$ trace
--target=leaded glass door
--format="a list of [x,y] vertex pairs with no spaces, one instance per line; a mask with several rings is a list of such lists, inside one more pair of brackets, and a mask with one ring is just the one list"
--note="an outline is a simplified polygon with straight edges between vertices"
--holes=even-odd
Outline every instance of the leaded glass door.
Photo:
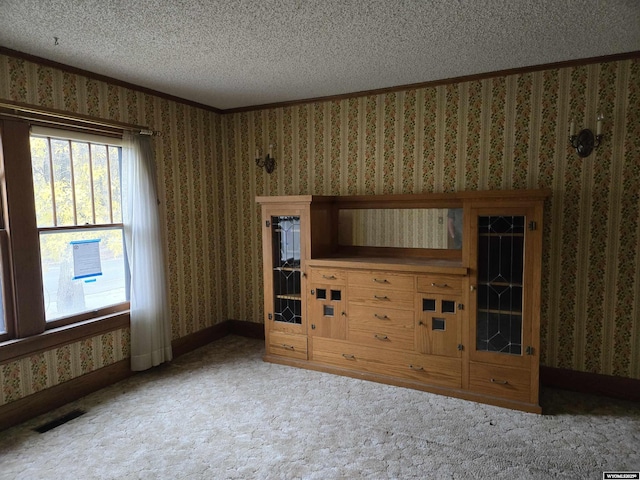
[[305,236],[303,230],[306,217],[302,210],[293,208],[289,210],[280,209],[269,211],[264,217],[266,239],[270,245],[271,258],[265,259],[265,269],[268,269],[271,280],[265,289],[266,303],[266,322],[270,330],[292,333],[307,333],[304,318],[305,314],[306,302],[302,295],[305,279],[303,273],[304,264]]
[[529,317],[527,289],[527,277],[531,268],[532,257],[527,250],[527,231],[536,225],[528,222],[529,212],[525,209],[512,209],[506,208],[499,211],[484,209],[475,210],[471,221],[475,244],[472,248],[472,271],[470,304],[474,307],[471,313],[471,328],[472,360],[514,366],[524,366],[530,361],[526,357],[532,353],[531,323]]
[[300,216],[272,216],[271,221],[273,253],[274,321],[294,325],[302,325],[301,285],[300,226]]

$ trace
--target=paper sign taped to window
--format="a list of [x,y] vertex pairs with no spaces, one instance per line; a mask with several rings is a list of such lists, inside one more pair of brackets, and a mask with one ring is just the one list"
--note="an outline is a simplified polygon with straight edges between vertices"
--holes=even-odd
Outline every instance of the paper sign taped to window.
[[84,278],[98,276],[102,275],[99,246],[100,239],[73,241],[71,242],[73,253],[74,273],[73,280]]

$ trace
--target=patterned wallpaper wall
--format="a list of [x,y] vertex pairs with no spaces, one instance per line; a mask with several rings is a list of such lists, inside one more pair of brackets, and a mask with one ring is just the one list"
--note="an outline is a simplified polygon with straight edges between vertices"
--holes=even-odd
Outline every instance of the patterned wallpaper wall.
[[[75,113],[146,126],[163,133],[154,139],[158,173],[158,181],[167,247],[165,253],[168,269],[170,313],[172,321],[172,338],[179,338],[227,319],[225,269],[228,260],[224,254],[222,199],[228,194],[222,176],[217,174],[221,156],[222,123],[220,115],[161,98],[8,56],[0,55],[0,98]],[[129,333],[127,329],[0,365],[0,405],[129,357]]]
[[[552,187],[554,194],[546,209],[545,250],[543,261],[542,364],[640,379],[640,59],[517,75],[393,93],[219,116],[214,113],[5,55],[0,55],[0,98],[147,126],[164,133],[155,139],[159,186],[165,227],[172,337],[178,338],[231,318],[262,323],[262,281],[259,212],[254,195],[407,193],[471,189]],[[0,405],[128,357],[128,331],[124,329],[0,365]],[[569,149],[566,138],[569,118],[594,129],[597,112],[605,113],[605,140],[593,156],[583,161]],[[272,176],[256,169],[253,157],[257,146],[265,152],[273,142],[278,165]]]
[[[448,246],[448,209],[416,209],[340,209],[338,213],[338,245],[354,246],[418,248],[425,248],[440,249],[453,248]],[[457,228],[460,235],[462,214],[458,214],[459,224]],[[461,212],[461,208],[456,211]],[[382,224],[383,229],[379,228]]]
[[[542,365],[640,379],[640,59],[505,76],[421,89],[233,114],[223,116],[225,199],[225,239],[227,246],[226,298],[229,318],[262,322],[262,293],[259,212],[254,195],[405,193],[551,187],[554,195],[546,207],[542,289]],[[604,141],[592,156],[581,160],[570,147],[567,138],[570,120],[595,130],[597,113],[604,113]],[[273,143],[278,165],[272,176],[256,168],[253,157],[257,147],[264,152]]]
[[130,357],[130,343],[129,328],[118,330],[46,351],[38,353],[0,365],[0,406],[32,394],[67,381]]

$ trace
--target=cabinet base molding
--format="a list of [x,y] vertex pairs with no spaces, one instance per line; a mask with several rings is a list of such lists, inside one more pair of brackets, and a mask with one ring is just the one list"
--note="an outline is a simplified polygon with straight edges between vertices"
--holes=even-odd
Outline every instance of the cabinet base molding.
[[448,396],[490,405],[532,413],[541,414],[543,409],[537,404],[532,404],[484,395],[467,390],[441,387],[400,378],[331,366],[323,363],[287,358],[276,355],[265,355],[262,359],[266,362],[310,370],[338,375],[390,385],[418,390],[439,395]]

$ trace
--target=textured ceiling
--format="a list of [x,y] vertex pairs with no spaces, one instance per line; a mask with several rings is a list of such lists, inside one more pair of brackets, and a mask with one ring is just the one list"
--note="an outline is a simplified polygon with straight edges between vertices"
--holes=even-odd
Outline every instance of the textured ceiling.
[[640,50],[640,0],[208,0],[0,0],[0,45],[13,49],[222,109],[343,94],[515,68]]

